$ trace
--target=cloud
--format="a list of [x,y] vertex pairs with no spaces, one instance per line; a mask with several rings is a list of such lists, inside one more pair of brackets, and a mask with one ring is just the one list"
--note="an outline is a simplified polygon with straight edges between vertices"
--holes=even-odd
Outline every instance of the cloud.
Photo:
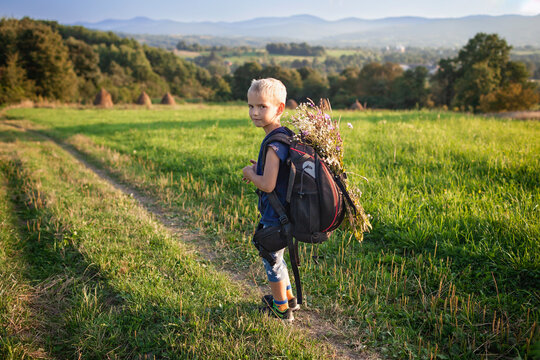
[[526,0],[521,6],[520,8],[520,12],[524,14],[531,15],[535,15],[540,14],[540,0]]

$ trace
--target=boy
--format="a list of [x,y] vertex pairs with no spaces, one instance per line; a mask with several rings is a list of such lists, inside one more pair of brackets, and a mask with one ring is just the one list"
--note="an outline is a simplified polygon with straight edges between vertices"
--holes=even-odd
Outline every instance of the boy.
[[[277,141],[269,143],[265,161],[261,158],[264,151],[261,144],[258,161],[250,160],[251,164],[243,168],[243,180],[247,183],[251,182],[260,190],[259,209],[261,216],[259,228],[280,226],[279,216],[269,203],[268,193],[275,191],[280,201],[285,207],[289,168],[286,162],[289,150],[287,145]],[[263,129],[266,135],[265,140],[274,134],[280,132],[288,135],[292,135],[291,131],[281,126],[280,119],[285,108],[286,94],[286,89],[281,81],[271,78],[253,80],[247,93],[249,109],[249,115],[254,125]],[[290,322],[294,319],[292,311],[300,308],[292,292],[286,263],[283,258],[285,248],[269,254],[276,260],[274,267],[264,258],[262,259],[268,278],[272,294],[263,297],[263,302],[266,306],[262,310],[269,315],[275,316],[285,321]],[[261,163],[265,164],[263,169]]]

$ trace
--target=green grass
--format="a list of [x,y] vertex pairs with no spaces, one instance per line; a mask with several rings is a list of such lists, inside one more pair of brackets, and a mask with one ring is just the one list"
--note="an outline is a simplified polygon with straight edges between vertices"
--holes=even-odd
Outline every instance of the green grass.
[[0,357],[7,359],[16,359],[23,358],[28,352],[37,355],[37,347],[30,337],[24,335],[24,330],[31,326],[31,315],[26,305],[26,298],[31,295],[31,288],[19,271],[25,267],[20,255],[22,249],[20,245],[21,241],[17,228],[17,223],[13,206],[8,195],[6,180],[3,175],[0,179],[0,237],[2,246],[0,246]]
[[215,270],[211,264],[194,256],[133,200],[113,189],[84,168],[59,147],[36,136],[0,124],[0,212],[2,216],[0,258],[0,352],[1,358],[84,358],[88,359],[125,358],[235,358],[327,358],[333,355],[328,348],[315,342],[293,327],[283,326],[276,320],[266,319],[257,312],[258,296],[247,297],[243,289]]
[[[367,344],[385,356],[399,358],[433,358],[532,357],[530,348],[539,338],[540,209],[538,205],[540,185],[540,124],[437,112],[357,112],[336,112],[343,123],[352,122],[354,129],[344,128],[346,167],[363,192],[362,203],[372,218],[373,230],[360,245],[347,235],[338,231],[330,241],[319,247],[319,265],[311,261],[312,247],[303,247],[302,278],[309,304],[349,334],[352,344]],[[216,247],[237,271],[249,271],[258,258],[248,241],[257,218],[255,189],[241,182],[241,169],[256,155],[263,133],[251,126],[244,107],[187,105],[176,111],[146,110],[15,109],[8,112],[9,118],[22,123],[24,118],[52,136],[72,144],[96,163],[109,169],[119,178],[158,198],[166,206],[184,213],[191,227],[202,229],[214,239]]]

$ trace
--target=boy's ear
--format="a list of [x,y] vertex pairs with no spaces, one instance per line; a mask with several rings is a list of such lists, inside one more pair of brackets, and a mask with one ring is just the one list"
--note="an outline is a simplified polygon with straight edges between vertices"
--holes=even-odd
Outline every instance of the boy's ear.
[[284,103],[280,103],[278,107],[277,115],[278,113],[279,115],[283,114],[285,108],[285,104]]

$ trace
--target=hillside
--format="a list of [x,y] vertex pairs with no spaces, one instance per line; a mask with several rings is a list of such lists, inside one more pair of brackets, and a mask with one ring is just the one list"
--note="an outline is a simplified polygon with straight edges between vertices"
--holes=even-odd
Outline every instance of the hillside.
[[349,18],[333,21],[328,21],[311,15],[299,15],[288,17],[258,18],[244,21],[232,22],[181,22],[169,20],[155,20],[144,17],[138,17],[126,20],[118,20],[110,19],[95,23],[76,23],[87,28],[133,34],[191,35],[201,35],[225,38],[233,38],[237,41],[253,43],[254,39],[267,41],[272,40],[308,41],[312,43],[329,46],[389,46],[397,44],[408,46],[462,46],[470,37],[479,32],[497,33],[506,39],[512,46],[540,45],[540,15],[534,16],[509,15],[499,16],[478,15],[459,18],[442,18],[400,17],[369,20],[356,18]]

